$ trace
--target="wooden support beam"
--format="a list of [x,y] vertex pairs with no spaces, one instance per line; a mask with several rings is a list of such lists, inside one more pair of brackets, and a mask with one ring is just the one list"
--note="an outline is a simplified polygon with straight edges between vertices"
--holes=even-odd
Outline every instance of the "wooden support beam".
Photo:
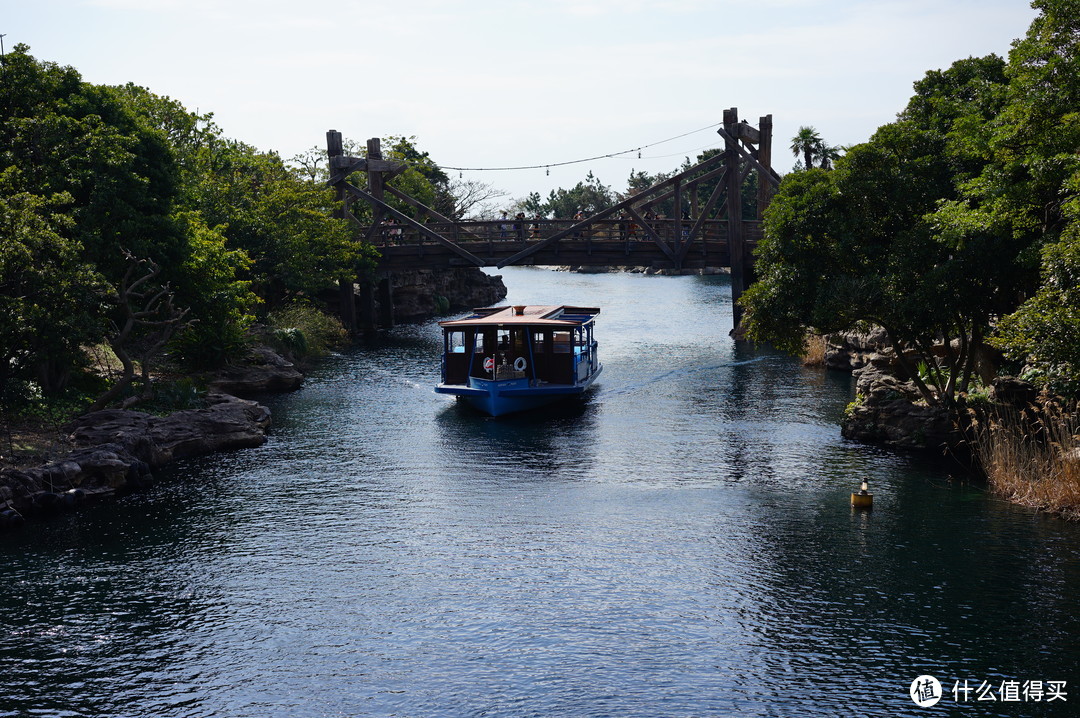
[[330,159],[343,155],[343,146],[342,133],[336,130],[331,129],[326,132],[328,155]]
[[357,329],[356,300],[354,286],[352,280],[339,280],[339,317],[345,329],[351,334],[355,334]]
[[[693,180],[685,184],[687,191],[696,191],[698,184],[715,178],[721,176],[726,171],[726,167],[720,166]],[[650,207],[673,198],[675,192],[669,191],[639,203],[638,206],[644,208]],[[722,158],[722,154],[715,157]],[[638,197],[643,196],[639,193]]]
[[[404,202],[417,209],[428,214],[438,221],[454,225],[457,230],[458,226],[455,221],[445,216],[405,193],[392,186],[387,185],[384,190]],[[476,239],[482,239],[480,236],[468,231],[461,230],[467,236]]]
[[335,156],[330,158],[329,168],[331,176],[327,183],[332,185],[357,171],[385,173],[394,176],[403,172],[408,167],[405,163],[394,160],[389,160]]
[[405,224],[427,236],[446,247],[476,266],[485,266],[485,262],[460,246],[394,208],[382,200],[377,199],[371,194],[348,183],[342,183],[348,192],[356,197],[364,199],[374,205],[383,213],[389,214]]
[[682,255],[681,247],[683,243],[682,234],[683,209],[681,187],[681,183],[677,180],[673,188],[674,196],[672,217],[673,239],[672,243],[676,257],[676,269],[680,269],[677,258]]
[[[712,212],[717,203],[726,190],[726,186],[727,182],[726,177],[727,168],[723,168],[719,173],[721,177],[699,215],[689,235],[689,240],[681,250],[678,259],[680,263],[686,256],[691,245],[697,236],[707,218]],[[702,237],[702,243],[704,243],[704,237]]]
[[674,176],[640,193],[620,202],[613,206],[581,221],[545,239],[522,250],[513,256],[498,263],[497,267],[501,268],[515,263],[581,229],[588,227],[592,221],[602,219],[629,208],[633,205],[643,204],[643,196],[669,188],[691,173],[710,167],[722,161],[724,156],[719,154],[707,159],[698,165]]
[[395,327],[394,313],[393,290],[393,276],[388,274],[380,279],[378,285],[378,301],[379,309],[378,313],[379,325],[383,328],[391,328]]
[[[760,140],[757,157],[762,166],[772,171],[771,159],[772,155],[772,114],[759,118],[759,128]],[[768,206],[774,193],[773,189],[759,171],[757,210],[757,219],[762,219],[765,210]]]
[[748,124],[745,119],[737,124],[735,136],[742,141],[754,144],[759,144],[760,140],[760,134],[759,130]]
[[744,250],[742,230],[743,224],[741,190],[741,179],[738,141],[733,131],[738,123],[737,108],[733,108],[724,111],[724,127],[721,131],[725,139],[727,151],[725,155],[727,159],[727,195],[728,241],[731,270],[731,287],[733,306],[733,325],[737,328],[743,314],[737,302],[745,289],[744,262]]
[[732,149],[746,159],[758,169],[763,174],[765,179],[778,188],[782,178],[770,167],[766,167],[756,158],[746,150],[740,146],[735,136],[722,127],[716,131],[724,138],[729,149]]
[[363,333],[368,334],[374,333],[377,329],[375,306],[374,287],[369,279],[361,279],[359,286],[360,313],[359,320],[360,329]]
[[666,256],[674,262],[676,261],[676,257],[675,253],[655,230],[637,211],[632,205],[626,209],[658,247],[663,251]]

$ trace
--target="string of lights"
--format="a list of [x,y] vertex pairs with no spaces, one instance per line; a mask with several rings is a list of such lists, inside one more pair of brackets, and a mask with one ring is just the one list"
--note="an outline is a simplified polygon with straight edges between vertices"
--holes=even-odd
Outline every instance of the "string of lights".
[[[509,171],[543,169],[582,163],[611,158],[616,158],[636,152],[641,159],[641,150],[669,142],[717,127],[723,123],[714,123],[714,124],[659,141],[646,144],[634,148],[587,158],[558,162],[521,166],[497,167],[466,167],[440,166],[445,170],[478,172],[485,171]],[[673,156],[684,153],[677,153]]]

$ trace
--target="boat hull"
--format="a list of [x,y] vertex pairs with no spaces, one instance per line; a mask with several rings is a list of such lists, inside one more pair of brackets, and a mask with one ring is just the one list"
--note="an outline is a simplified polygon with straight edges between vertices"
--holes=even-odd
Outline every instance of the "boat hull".
[[535,409],[582,395],[591,385],[602,369],[602,364],[583,381],[573,385],[555,384],[543,384],[533,387],[528,379],[491,380],[469,377],[469,385],[438,384],[435,392],[459,396],[477,410],[492,416],[500,416]]

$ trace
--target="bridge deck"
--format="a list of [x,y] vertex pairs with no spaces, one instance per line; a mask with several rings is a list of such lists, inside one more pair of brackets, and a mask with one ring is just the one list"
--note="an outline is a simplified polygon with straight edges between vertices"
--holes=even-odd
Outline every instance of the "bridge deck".
[[[598,220],[588,227],[551,243],[513,264],[672,268],[731,267],[726,220],[710,220],[703,222],[694,236],[689,236],[696,222],[687,220],[677,224],[671,219],[659,219],[645,227],[624,220]],[[375,229],[372,239],[381,255],[378,265],[381,271],[392,272],[405,269],[432,268],[479,265],[459,250],[477,259],[482,266],[499,266],[522,251],[571,226],[574,220],[509,220],[502,221],[446,223],[429,223],[424,226],[450,240],[456,248],[438,242],[410,227],[387,223]],[[760,222],[744,221],[744,230],[751,252],[760,234]]]

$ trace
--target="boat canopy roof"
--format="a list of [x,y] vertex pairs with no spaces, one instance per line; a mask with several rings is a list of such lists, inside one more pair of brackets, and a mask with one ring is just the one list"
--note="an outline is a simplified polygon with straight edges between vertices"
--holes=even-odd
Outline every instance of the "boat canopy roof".
[[569,327],[580,326],[593,320],[601,309],[592,308],[569,306],[520,306],[511,306],[474,309],[472,314],[464,318],[439,322],[440,326],[446,329],[486,326],[558,326]]

